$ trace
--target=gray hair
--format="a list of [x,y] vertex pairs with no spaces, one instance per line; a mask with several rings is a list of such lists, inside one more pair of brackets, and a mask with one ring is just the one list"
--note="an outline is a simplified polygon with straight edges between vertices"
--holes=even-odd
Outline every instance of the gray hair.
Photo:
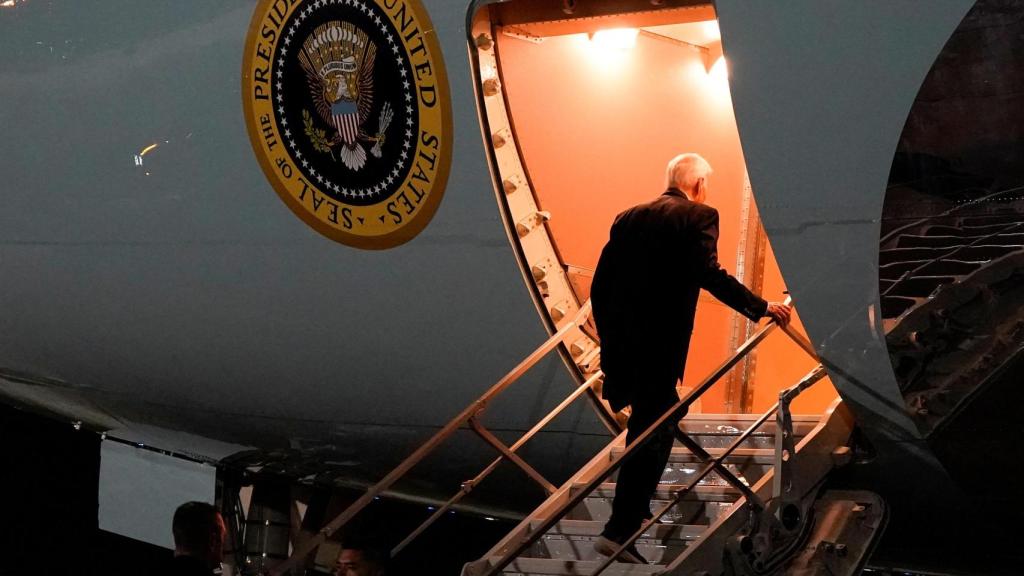
[[693,189],[699,179],[705,178],[713,172],[709,163],[702,157],[695,153],[684,153],[675,157],[668,162],[666,173],[666,187],[675,187],[688,192]]

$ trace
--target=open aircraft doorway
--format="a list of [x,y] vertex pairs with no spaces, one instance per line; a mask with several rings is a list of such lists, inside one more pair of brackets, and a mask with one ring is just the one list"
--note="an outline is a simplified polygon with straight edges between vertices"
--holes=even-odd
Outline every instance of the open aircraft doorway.
[[[727,66],[714,8],[708,3],[594,2],[549,3],[532,0],[516,0],[498,3],[476,3],[470,10],[471,50],[483,131],[498,199],[509,235],[543,320],[552,332],[570,320],[589,296],[592,274],[615,214],[663,192],[666,161],[683,151],[699,152],[713,166],[708,203],[720,211],[719,257],[722,265],[753,290],[770,300],[783,300],[786,287],[759,218],[747,173],[729,91]],[[691,408],[691,413],[760,413],[773,404],[781,391],[805,374],[815,363],[788,338],[772,338],[763,344]],[[691,388],[726,359],[754,330],[756,326],[708,294],[701,293],[683,388]],[[569,364],[581,381],[599,359],[599,344],[591,324],[569,347]],[[821,413],[837,396],[830,384],[817,386],[794,403],[795,413]],[[652,301],[649,314],[658,315],[661,304]],[[793,324],[803,332],[798,316]]]

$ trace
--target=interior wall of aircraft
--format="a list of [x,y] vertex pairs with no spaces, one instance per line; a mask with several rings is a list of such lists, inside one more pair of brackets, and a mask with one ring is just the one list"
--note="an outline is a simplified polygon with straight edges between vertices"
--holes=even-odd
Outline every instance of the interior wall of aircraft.
[[[756,208],[757,191],[750,193],[742,150],[730,99],[726,66],[709,50],[719,39],[717,22],[710,20],[636,28],[626,19],[616,23],[624,43],[619,46],[598,30],[540,37],[529,22],[501,28],[496,36],[498,58],[509,111],[524,164],[540,208],[551,215],[547,225],[562,263],[586,279],[575,283],[579,300],[589,297],[589,280],[616,214],[636,204],[649,201],[665,190],[665,165],[673,156],[689,150],[702,154],[713,166],[708,203],[720,212],[719,262],[770,300],[784,300],[787,288],[766,240],[759,259],[751,241],[762,234]],[[815,362],[783,335],[768,339],[756,352],[756,361],[746,370],[736,369],[732,376],[741,382],[725,379],[702,397],[694,409],[710,413],[762,412],[778,400],[778,392],[799,380]],[[736,326],[747,327],[746,320],[705,292],[701,295],[683,386],[693,388],[736,349]],[[800,413],[820,413],[837,395],[829,383],[819,384],[798,399],[793,409]],[[651,303],[650,314],[657,314],[660,303]]]

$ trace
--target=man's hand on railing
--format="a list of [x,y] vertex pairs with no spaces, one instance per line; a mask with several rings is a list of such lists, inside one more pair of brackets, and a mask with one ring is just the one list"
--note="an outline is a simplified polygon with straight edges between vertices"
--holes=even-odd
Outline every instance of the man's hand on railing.
[[766,310],[765,315],[772,318],[776,323],[783,327],[787,326],[790,320],[791,310],[791,306],[784,303],[776,302],[769,302]]

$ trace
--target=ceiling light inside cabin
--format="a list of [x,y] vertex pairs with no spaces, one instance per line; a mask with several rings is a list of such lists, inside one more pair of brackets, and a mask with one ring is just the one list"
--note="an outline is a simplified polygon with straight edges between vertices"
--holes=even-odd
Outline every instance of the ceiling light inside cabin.
[[721,40],[721,32],[717,20],[710,20],[702,23],[703,34],[706,39],[710,41]]
[[623,28],[619,29],[600,30],[592,34],[591,40],[595,45],[604,49],[623,50],[632,49],[635,45],[639,30],[635,28]]

